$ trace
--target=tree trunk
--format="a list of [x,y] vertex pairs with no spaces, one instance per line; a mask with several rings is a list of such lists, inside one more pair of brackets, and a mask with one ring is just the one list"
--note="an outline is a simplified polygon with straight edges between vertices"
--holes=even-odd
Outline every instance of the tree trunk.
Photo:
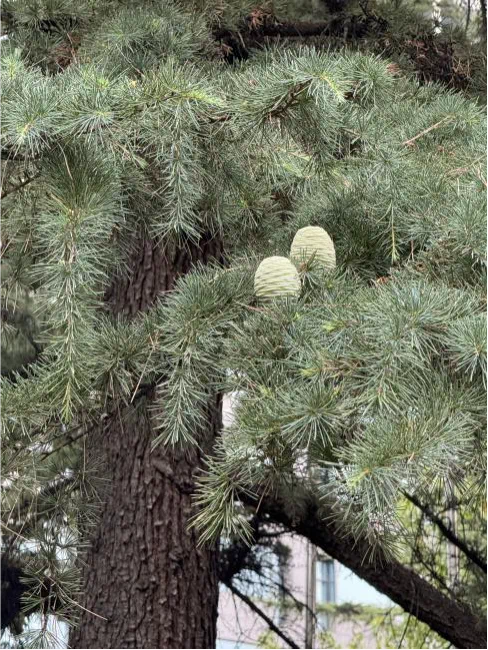
[[[110,418],[102,429],[94,432],[87,440],[87,462],[96,468],[96,474],[103,477],[99,520],[83,541],[89,544],[83,556],[83,597],[79,625],[70,634],[70,646],[74,648],[215,648],[218,599],[217,549],[208,545],[199,547],[196,531],[187,527],[193,513],[192,496],[194,476],[200,471],[203,453],[210,451],[221,424],[221,402],[218,396],[208,410],[208,429],[200,435],[202,451],[176,452],[160,447],[151,452],[151,442],[154,436],[147,408],[151,398],[150,393]],[[210,239],[202,242],[200,246],[165,254],[152,243],[143,241],[134,259],[131,277],[116,280],[106,298],[113,311],[131,316],[150,307],[159,294],[172,288],[177,277],[188,271],[197,260],[221,259],[222,251],[219,242]]]
[[487,38],[487,5],[486,0],[480,0],[481,16],[481,35],[484,42],[486,42]]

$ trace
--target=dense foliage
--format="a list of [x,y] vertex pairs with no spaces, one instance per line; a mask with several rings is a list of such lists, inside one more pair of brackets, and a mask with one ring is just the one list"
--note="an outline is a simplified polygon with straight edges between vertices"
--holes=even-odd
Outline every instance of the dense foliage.
[[[486,245],[485,111],[481,102],[444,85],[415,78],[415,62],[350,49],[275,42],[229,65],[229,41],[215,39],[216,30],[236,30],[244,14],[264,29],[274,14],[235,3],[196,3],[197,12],[166,0],[140,3],[84,0],[3,2],[9,40],[2,45],[3,162],[2,306],[3,552],[10,570],[23,572],[23,608],[75,621],[79,584],[76,562],[77,530],[96,518],[99,471],[85,463],[84,434],[156,386],[157,396],[150,408],[157,434],[153,445],[197,446],[209,401],[221,391],[238,395],[233,426],[222,436],[199,487],[197,525],[204,541],[224,534],[251,539],[242,495],[286,490],[292,510],[297,482],[321,494],[346,530],[395,557],[409,561],[442,590],[469,604],[477,602],[486,576],[469,558],[463,557],[455,586],[437,583],[422,562],[447,575],[441,542],[428,545],[408,507],[411,496],[435,510],[457,509],[470,547],[483,556],[485,511]],[[142,235],[159,241],[167,254],[211,236],[223,240],[226,264],[196,267],[144,314],[132,320],[112,316],[109,297],[112,280],[124,273]],[[268,255],[288,256],[295,231],[307,225],[323,226],[334,241],[338,268],[325,272],[312,261],[299,265],[301,296],[263,305],[254,295],[253,277],[258,264]],[[38,634],[23,640],[32,647],[49,643],[49,630],[43,625]],[[378,7],[375,15],[389,21],[404,8]]]

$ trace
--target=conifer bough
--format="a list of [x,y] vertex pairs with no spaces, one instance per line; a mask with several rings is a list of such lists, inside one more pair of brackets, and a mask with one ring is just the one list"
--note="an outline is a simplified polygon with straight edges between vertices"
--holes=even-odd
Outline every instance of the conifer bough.
[[319,266],[329,270],[335,268],[336,264],[336,257],[334,243],[328,234],[323,228],[315,226],[308,226],[298,230],[294,238],[291,247],[290,256],[293,262],[297,265],[313,261]]
[[300,291],[300,282],[297,270],[287,258],[279,256],[272,256],[262,261],[257,269],[254,282],[255,294],[261,300],[270,300],[280,297],[295,297],[299,295]]
[[[2,7],[2,179],[2,262],[12,271],[2,277],[2,603],[2,626],[15,634],[17,647],[60,647],[47,617],[70,623],[70,648],[216,648],[220,570],[230,571],[218,542],[232,538],[233,575],[250,564],[240,549],[253,535],[255,517],[303,536],[368,581],[457,648],[487,647],[484,620],[485,564],[484,513],[486,467],[482,445],[486,416],[486,252],[485,105],[427,82],[435,77],[452,87],[478,87],[473,66],[462,66],[450,37],[432,35],[431,20],[421,35],[402,6],[394,19],[389,1],[373,8],[389,22],[376,42],[378,23],[349,6],[326,32],[302,30],[303,6],[290,7],[279,20],[256,8],[246,21],[247,3],[177,3],[172,0],[4,0]],[[314,224],[340,236],[340,260],[347,273],[330,273],[326,286],[308,277],[298,319],[294,302],[300,290],[299,270],[290,258],[290,243],[297,229]],[[403,506],[406,489],[436,516],[455,506],[458,525],[448,542],[461,538],[456,591],[446,585],[446,537],[432,517],[415,505]],[[222,392],[239,395],[231,428],[222,436]],[[413,620],[400,639],[378,646],[416,646],[407,639]],[[409,60],[422,77],[420,85],[403,73]],[[314,266],[320,247],[312,236],[312,253],[304,269]],[[301,471],[304,448],[313,473],[308,480]],[[366,23],[362,47],[347,47]],[[272,306],[254,310],[255,292]],[[254,260],[263,260],[254,287]],[[438,639],[423,647],[444,647]]]

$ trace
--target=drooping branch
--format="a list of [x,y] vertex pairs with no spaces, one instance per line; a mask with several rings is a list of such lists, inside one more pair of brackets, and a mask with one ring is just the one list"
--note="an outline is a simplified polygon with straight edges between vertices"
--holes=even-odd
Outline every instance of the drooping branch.
[[27,155],[11,149],[6,148],[0,150],[0,156],[3,162],[28,162],[40,159],[40,154]]
[[235,585],[231,582],[225,584],[234,595],[235,595],[245,603],[251,610],[262,618],[271,630],[276,634],[292,648],[298,649],[300,647],[290,638],[273,622],[271,618],[266,615],[264,611],[257,606],[251,599],[234,586]]
[[434,631],[458,648],[486,648],[486,626],[480,618],[442,593],[411,569],[394,560],[387,560],[378,554],[375,563],[369,560],[371,548],[366,539],[356,539],[339,528],[331,509],[320,502],[316,496],[304,488],[295,487],[296,503],[302,504],[297,510],[291,511],[287,499],[281,494],[259,494],[253,497],[243,493],[240,498],[250,506],[259,507],[259,513],[265,513],[274,521],[303,536],[326,553],[340,562],[408,612],[411,611],[417,619],[425,623]]
[[351,0],[320,0],[327,8],[330,14],[337,13],[345,11],[348,7],[348,5],[352,4]]
[[[255,27],[249,26],[247,31],[248,35],[256,38],[273,37],[302,37],[319,36],[329,29],[329,23],[325,22],[292,22],[268,21]],[[231,33],[229,29],[222,28],[214,31],[214,38],[217,40],[223,40]],[[243,36],[246,36],[245,31]]]
[[[470,84],[473,65],[469,58],[462,62],[453,43],[442,36],[437,36],[427,24],[423,30],[412,29],[410,34],[405,36],[402,42],[395,43],[390,36],[391,29],[387,20],[369,8],[366,0],[360,3],[363,15],[349,14],[340,10],[332,10],[329,20],[317,22],[283,21],[273,15],[262,10],[255,10],[241,21],[236,30],[218,26],[213,32],[213,37],[221,46],[223,56],[228,63],[249,58],[253,49],[259,49],[276,39],[287,39],[310,42],[328,49],[336,46],[343,47],[346,42],[354,43],[363,39],[375,44],[374,48],[381,56],[394,58],[400,53],[410,60],[421,83],[440,82],[457,89],[464,89]],[[344,0],[328,0],[325,4],[341,4]]]
[[[252,550],[252,546],[245,543],[241,540],[235,540],[229,547],[222,549],[219,554],[219,580],[223,583],[227,585],[231,584],[233,577],[241,571],[245,567],[247,559]],[[257,517],[254,517],[252,521],[250,522],[255,534],[257,527]]]
[[445,538],[461,550],[462,553],[482,570],[486,575],[487,571],[487,561],[479,555],[474,549],[469,547],[465,542],[456,535],[452,529],[447,526],[440,517],[436,515],[428,505],[424,504],[414,495],[405,493],[405,497],[428,517],[428,519],[434,523]]
[[332,15],[330,19],[316,22],[306,21],[285,21],[263,9],[255,9],[241,21],[237,31],[233,31],[227,28],[217,28],[213,34],[215,39],[231,46],[240,43],[240,47],[235,54],[237,58],[248,58],[243,53],[243,47],[254,47],[264,43],[266,39],[281,38],[303,39],[305,38],[338,36],[342,39],[347,38],[360,38],[364,36],[376,27],[383,31],[388,27],[387,21],[381,17],[363,8],[364,16],[355,16],[345,17],[344,10],[350,0],[323,0]]
[[15,519],[17,523],[12,525],[19,526],[24,530],[31,523],[49,515],[53,507],[48,506],[46,511],[37,505],[44,500],[58,497],[63,492],[76,488],[76,480],[74,476],[70,475],[65,476],[60,476],[50,481],[40,489],[33,499],[29,498],[24,498],[21,502],[16,505],[15,514]]
[[328,21],[310,22],[291,21],[282,20],[263,9],[256,9],[247,16],[243,18],[236,30],[220,27],[214,30],[213,35],[214,39],[221,43],[224,55],[229,64],[236,60],[249,59],[251,48],[262,47],[268,40],[284,38],[290,39],[327,38],[334,37],[355,39],[363,37],[370,31],[372,23],[376,22],[385,28],[387,22],[380,18],[373,19],[369,16],[353,16],[346,21],[341,10],[348,0],[327,0],[327,5],[333,5],[332,16]]
[[[245,569],[260,573],[260,566],[254,561],[253,554],[255,547],[263,544],[268,546],[271,540],[271,548],[286,532],[283,527],[274,525],[273,529],[269,529],[269,521],[264,522],[259,515],[254,515],[250,522],[253,533],[253,545],[248,544],[242,540],[236,539],[228,546],[220,550],[219,557],[219,580],[230,589],[233,579]],[[315,621],[317,615],[306,603],[298,599],[294,593],[289,589],[283,581],[270,580],[274,587],[278,587],[282,595],[289,598],[299,610],[307,610]]]

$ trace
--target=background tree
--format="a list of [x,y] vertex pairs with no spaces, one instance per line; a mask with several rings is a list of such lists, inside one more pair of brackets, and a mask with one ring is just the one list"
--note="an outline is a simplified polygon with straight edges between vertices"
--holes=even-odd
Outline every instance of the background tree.
[[[457,647],[485,647],[479,594],[487,571],[480,531],[484,490],[485,265],[484,113],[481,105],[458,91],[482,95],[482,57],[460,33],[440,32],[402,6],[338,5],[293,9],[242,3],[193,3],[104,1],[34,0],[4,3],[1,20],[9,38],[2,55],[4,235],[2,257],[6,365],[2,391],[4,436],[3,467],[3,624],[20,633],[23,615],[39,611],[44,624],[23,641],[32,647],[49,646],[48,614],[75,624],[69,643],[74,647],[214,647],[219,580],[227,553],[218,553],[219,534],[252,543],[254,513],[306,537],[360,575]],[[303,288],[299,298],[262,304],[255,300],[252,276],[260,260],[271,254],[287,255],[296,229],[310,224],[325,227],[335,241],[338,269],[324,274],[311,259],[299,266]],[[415,527],[424,516],[435,522],[443,508],[458,510],[464,529],[436,529],[460,549],[462,567],[455,588],[438,569],[440,549],[428,547]],[[222,393],[240,393],[234,428],[220,437]],[[406,499],[417,515],[404,518]]]

